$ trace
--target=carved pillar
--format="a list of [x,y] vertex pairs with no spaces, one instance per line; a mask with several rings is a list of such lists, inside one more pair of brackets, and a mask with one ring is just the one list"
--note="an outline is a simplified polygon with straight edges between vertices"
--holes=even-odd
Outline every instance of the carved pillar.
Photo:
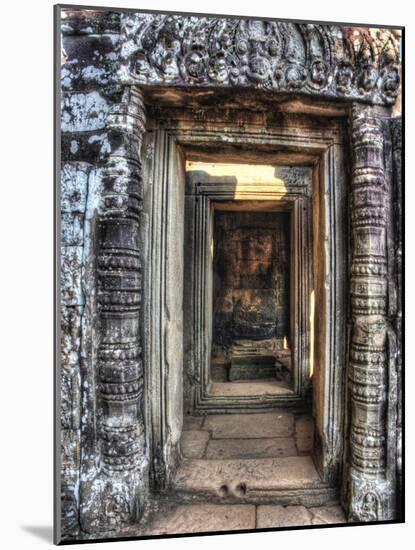
[[390,331],[386,316],[387,300],[386,199],[386,186],[383,155],[383,123],[375,108],[355,104],[352,109],[351,122],[353,157],[352,186],[352,263],[351,284],[352,336],[348,376],[349,380],[350,412],[350,440],[348,478],[348,495],[349,519],[353,521],[371,521],[393,519],[394,507],[393,503],[394,483],[388,463],[389,423],[393,394],[390,384],[392,362],[388,361],[389,337]]
[[145,127],[145,112],[141,90],[126,86],[123,93],[122,101],[113,108],[108,118],[110,151],[103,168],[103,180],[104,188],[99,220],[97,262],[99,329],[100,336],[97,365],[98,441],[98,473],[88,494],[89,499],[84,499],[83,528],[88,531],[120,529],[123,525],[137,521],[141,514],[147,484],[145,479],[147,466],[142,399],[144,382],[141,355],[140,330],[141,275],[139,233],[139,221],[141,205],[141,145]]
[[396,435],[396,460],[397,482],[397,514],[402,513],[402,495],[403,491],[402,468],[402,402],[401,398],[402,394],[403,361],[402,352],[402,329],[403,289],[402,276],[403,226],[402,212],[403,208],[402,193],[402,119],[399,117],[391,120],[392,138],[393,176],[392,209],[392,218],[394,222],[393,242],[394,246],[394,276],[396,288],[396,309],[392,313],[392,322],[396,334],[397,344],[396,369],[397,371],[397,394],[400,398],[397,402]]

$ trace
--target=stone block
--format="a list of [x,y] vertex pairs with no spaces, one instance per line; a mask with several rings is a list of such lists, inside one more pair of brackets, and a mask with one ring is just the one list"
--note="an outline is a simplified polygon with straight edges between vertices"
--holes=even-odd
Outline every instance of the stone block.
[[84,305],[84,298],[82,290],[82,269],[83,247],[62,246],[61,251],[61,303],[69,306]]
[[209,391],[209,395],[213,396],[232,397],[253,397],[279,395],[293,395],[293,391],[286,382],[280,382],[273,379],[266,379],[268,380],[250,381],[236,381],[232,383],[226,382],[213,382],[210,386]]
[[322,524],[326,524],[347,523],[347,521],[343,509],[338,504],[333,506],[327,506],[315,507],[308,509],[312,516],[312,524],[315,525]]
[[307,509],[303,506],[292,506],[270,505],[260,505],[257,509],[257,528],[274,528],[296,526],[311,525],[311,516]]
[[150,525],[146,528],[146,534],[150,535],[188,533],[199,533],[214,531],[223,531],[234,530],[255,529],[255,506],[251,505],[190,504],[178,506],[169,510],[162,509],[152,517]]
[[273,378],[275,379],[277,371],[275,357],[271,355],[246,355],[244,356],[232,356],[229,377],[230,381],[241,380],[247,380]]
[[83,246],[84,219],[84,215],[81,213],[68,213],[66,212],[61,214],[61,244],[69,246]]
[[96,163],[99,157],[110,151],[110,145],[108,139],[108,132],[105,130],[98,130],[92,133],[91,132],[74,134],[68,133],[61,135],[61,156],[64,161],[71,162],[87,161],[92,163]]
[[66,162],[62,164],[61,171],[61,211],[67,213],[84,213],[86,208],[86,203],[88,191],[88,180],[90,172],[92,168],[91,164],[84,162]]
[[216,460],[196,459],[183,460],[176,473],[173,483],[172,488],[177,491],[184,494],[201,495],[205,497],[216,497],[238,499],[272,497],[277,497],[281,491],[292,491],[319,488],[322,483],[310,456],[295,457],[248,459],[220,459]]
[[81,316],[81,307],[78,306],[72,307],[61,306],[61,362],[62,368],[71,368],[72,364],[77,364],[79,360],[80,334]]
[[210,436],[208,431],[198,430],[186,430],[188,431],[183,431],[180,443],[182,453],[184,457],[189,458],[200,458],[204,455],[208,441]]
[[110,106],[109,102],[96,91],[84,93],[77,93],[64,92],[62,97],[61,120],[61,131],[70,133],[77,132],[89,132],[105,128],[108,113]]
[[66,8],[62,13],[61,29],[63,36],[70,35],[86,35],[90,34],[115,33],[120,31],[120,19],[121,13],[113,11],[107,11],[100,9],[89,9],[83,10],[76,7],[72,8]]
[[264,413],[256,414],[208,415],[204,425],[204,429],[211,430],[213,439],[224,438],[261,438],[288,437],[293,434],[294,422],[294,418],[292,414]]
[[80,426],[80,377],[78,368],[73,367],[71,370],[62,368],[60,372],[61,378],[61,425],[62,429],[78,429]]
[[310,416],[301,416],[296,418],[295,425],[295,437],[297,448],[300,453],[307,453],[311,452],[313,448],[314,438],[314,419]]
[[296,456],[297,453],[293,437],[289,438],[275,438],[253,439],[233,439],[213,440],[209,441],[206,453],[206,459],[249,458],[261,458],[285,456]]
[[183,418],[183,430],[197,430],[201,428],[205,417],[203,416],[195,416],[185,415]]
[[113,49],[119,40],[119,35],[115,34],[104,34],[102,35],[88,35],[68,36],[63,38],[63,44],[67,58],[61,69],[61,86],[63,91],[88,91],[93,89],[97,89],[114,85],[116,81],[116,74],[115,65],[117,59]]

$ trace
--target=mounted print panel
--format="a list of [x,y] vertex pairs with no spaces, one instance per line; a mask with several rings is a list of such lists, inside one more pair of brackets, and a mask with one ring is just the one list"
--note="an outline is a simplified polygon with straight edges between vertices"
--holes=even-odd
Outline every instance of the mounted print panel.
[[132,10],[56,6],[55,13],[59,51],[56,55],[58,122],[56,185],[61,268],[58,285],[61,351],[56,361],[56,418],[58,423],[55,543],[69,543],[168,535],[403,521],[402,432],[402,143],[400,119],[402,28],[328,24],[200,14],[148,13]]

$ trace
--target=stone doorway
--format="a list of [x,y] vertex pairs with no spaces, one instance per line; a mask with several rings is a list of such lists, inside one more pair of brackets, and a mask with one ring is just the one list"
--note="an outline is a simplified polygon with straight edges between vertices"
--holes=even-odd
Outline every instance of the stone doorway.
[[[326,261],[321,229],[322,196],[314,166],[300,165],[295,157],[286,157],[285,164],[265,164],[251,151],[250,163],[220,162],[185,159],[185,171],[183,319],[184,328],[184,423],[179,445],[179,464],[170,485],[176,499],[236,504],[309,506],[337,505],[340,490],[328,475],[315,424],[323,394],[316,388],[313,406],[313,371],[315,347],[324,346],[324,333],[320,332],[320,341],[315,344],[315,294],[324,301],[324,295],[318,288]],[[201,386],[203,398],[197,398]]]
[[[143,324],[150,327],[145,354],[150,367],[148,382],[148,416],[151,428],[150,449],[152,456],[150,475],[155,493],[166,488],[179,490],[178,479],[195,465],[183,449],[188,445],[219,445],[205,441],[214,418],[237,425],[252,415],[250,425],[259,427],[246,437],[235,438],[248,455],[224,458],[231,473],[235,460],[266,460],[259,467],[259,484],[265,488],[272,474],[275,492],[273,499],[284,499],[281,492],[294,490],[296,498],[287,497],[286,502],[305,502],[298,487],[280,487],[280,459],[293,466],[292,479],[299,478],[298,462],[310,472],[310,506],[340,493],[341,451],[343,382],[342,367],[345,351],[345,284],[347,260],[344,227],[346,192],[344,125],[341,117],[327,117],[323,130],[317,130],[314,116],[279,117],[272,115],[265,134],[252,113],[244,110],[232,113],[236,123],[227,122],[228,145],[221,144],[224,114],[207,109],[197,122],[184,109],[160,108],[160,95],[143,145],[145,151],[155,152],[144,158],[143,179],[152,183],[146,189],[144,216],[148,216],[149,225],[144,224],[143,242],[149,239],[149,270],[145,278],[151,281]],[[240,239],[241,257],[248,263],[254,254],[261,253],[253,274],[269,273],[274,276],[258,278],[257,297],[280,295],[271,304],[272,316],[259,318],[257,333],[252,333],[253,317],[235,327],[238,338],[231,341],[233,354],[256,340],[259,344],[256,356],[272,358],[269,372],[285,359],[286,365],[274,378],[218,381],[232,364],[218,369],[217,332],[220,325],[216,307],[222,308],[225,272],[218,277],[221,247],[241,230],[242,223],[261,234],[261,242],[270,244],[271,252],[250,244],[247,235]],[[261,437],[261,423],[274,424],[278,416],[291,425],[291,441],[287,448],[295,449],[295,455],[281,457],[279,434],[271,430],[269,437]],[[298,418],[304,418],[312,429],[311,446],[299,461],[295,438]],[[192,440],[185,427],[204,418],[205,423]],[[194,460],[204,460],[200,467],[209,469],[212,459],[207,455]],[[248,278],[231,291],[237,295],[247,284]],[[200,495],[200,487],[196,486],[190,492],[195,499]],[[211,477],[207,470],[197,478],[203,481]],[[254,490],[247,480],[246,484],[250,499]],[[222,490],[215,480],[215,490],[219,499]],[[338,317],[336,325],[330,322],[336,309]],[[337,252],[336,264],[331,263],[334,248]],[[272,286],[276,274],[279,278],[278,288]],[[239,131],[243,119],[245,131]]]
[[301,411],[310,406],[312,349],[314,338],[314,325],[312,307],[312,168],[308,166],[267,165],[255,162],[256,156],[252,154],[252,163],[186,161],[184,267],[186,275],[183,289],[184,337],[185,412],[208,410],[213,412],[248,411],[289,405]]
[[240,210],[237,203],[228,202],[214,210],[212,247],[213,281],[211,375],[212,385],[220,384],[223,392],[236,395],[241,392],[256,395],[261,391],[291,388],[290,313],[290,212],[271,212],[264,203],[258,203],[258,210]]
[[[213,17],[56,8],[62,17],[63,79],[56,103],[63,137],[56,150],[62,162],[62,358],[57,379],[57,415],[62,421],[55,454],[62,456],[62,475],[58,482],[64,538],[137,534],[137,526],[149,509],[149,495],[204,498],[205,520],[182,529],[210,530],[206,516],[223,519],[224,498],[233,499],[233,529],[260,526],[265,506],[281,506],[288,492],[309,506],[336,490],[349,521],[386,521],[401,517],[401,362],[399,341],[401,332],[401,227],[401,121],[393,118],[399,110],[400,30]],[[212,209],[229,201],[245,205],[267,201],[267,207],[288,207],[291,221],[290,317],[291,386],[277,394],[227,395],[215,391],[211,368],[213,271],[209,245],[213,234]],[[299,419],[312,417],[312,446],[307,456],[259,456],[297,448]],[[293,486],[283,486],[283,458],[296,465],[307,461],[310,484],[292,494]],[[181,480],[198,471],[192,460],[217,461],[214,476],[209,463],[199,481],[213,482],[186,493]],[[235,178],[234,165],[255,166],[256,178]],[[196,438],[207,442],[199,459],[187,456]],[[221,174],[210,173],[207,165],[222,163]],[[218,445],[227,458],[211,458]],[[239,461],[238,477],[229,463],[220,461]],[[276,431],[291,425],[292,436]],[[242,426],[251,427],[248,434],[235,433]],[[312,513],[303,511],[304,522],[311,521]],[[240,455],[232,456],[232,438]],[[259,471],[259,480],[244,474]],[[255,494],[270,486],[272,493]]]

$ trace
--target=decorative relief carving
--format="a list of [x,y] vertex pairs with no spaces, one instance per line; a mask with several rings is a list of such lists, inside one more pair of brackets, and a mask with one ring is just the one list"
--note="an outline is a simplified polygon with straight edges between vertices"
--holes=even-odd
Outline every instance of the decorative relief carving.
[[98,273],[98,305],[100,329],[97,372],[98,378],[97,391],[101,408],[98,430],[100,454],[100,467],[94,489],[95,494],[84,515],[84,527],[87,531],[117,529],[124,524],[136,521],[142,510],[145,483],[143,473],[146,466],[144,427],[142,415],[142,399],[144,382],[140,338],[141,269],[139,237],[139,224],[141,204],[141,146],[145,125],[145,113],[141,91],[125,87],[121,103],[116,105],[109,114],[108,123],[110,150],[104,161],[103,176],[104,188],[99,216],[97,269]]
[[98,286],[98,298],[101,317],[102,335],[98,353],[99,359],[99,389],[105,412],[101,427],[104,470],[120,471],[133,469],[142,457],[144,444],[143,431],[140,425],[140,404],[143,388],[143,370],[140,358],[141,350],[139,338],[139,313],[141,298],[140,251],[138,240],[138,226],[141,196],[141,169],[140,154],[142,137],[145,129],[145,115],[141,92],[126,88],[122,103],[115,106],[109,117],[109,126],[111,149],[105,168],[103,202],[101,213],[101,245],[98,258],[99,271]]
[[349,512],[351,520],[360,521],[392,519],[393,509],[391,505],[386,464],[387,447],[387,430],[385,418],[387,401],[388,366],[386,352],[387,335],[389,328],[386,316],[387,288],[386,227],[386,188],[383,161],[383,132],[382,121],[372,108],[354,105],[351,118],[354,159],[352,178],[352,232],[353,236],[351,288],[351,299],[353,326],[349,370],[349,382],[351,402],[350,465],[350,491]]
[[[403,362],[402,353],[402,310],[403,288],[402,280],[403,222],[402,211],[403,207],[402,192],[402,119],[399,117],[391,120],[392,142],[393,174],[393,195],[392,193],[393,206],[392,210],[394,222],[393,226],[394,232],[394,276],[396,287],[396,308],[392,322],[395,330],[397,347],[396,352],[396,386],[397,396],[401,395]],[[397,398],[396,423],[396,461],[397,483],[397,505],[398,513],[400,512],[403,490],[402,467],[402,402]]]
[[133,14],[122,15],[121,22],[122,47],[121,52],[122,69],[119,75],[126,83],[144,85],[168,85],[205,87],[210,86],[219,87],[226,86],[258,88],[283,92],[299,92],[312,95],[358,99],[379,104],[389,104],[395,101],[399,85],[399,37],[391,30],[338,27],[330,25],[302,24],[268,21],[156,14]]

